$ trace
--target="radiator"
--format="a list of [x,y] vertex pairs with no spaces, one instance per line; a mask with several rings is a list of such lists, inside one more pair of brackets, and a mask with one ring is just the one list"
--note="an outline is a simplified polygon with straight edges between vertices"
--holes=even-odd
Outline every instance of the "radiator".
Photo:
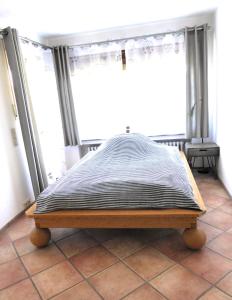
[[170,146],[177,147],[179,147],[177,148],[181,151],[185,151],[185,145],[187,141],[188,140],[185,139],[181,140],[163,140],[159,141],[157,140],[156,142]]
[[[179,150],[185,152],[185,145],[189,140],[185,138],[173,139],[156,139],[154,138],[153,140],[158,143],[164,144],[169,146],[178,147]],[[101,144],[102,143],[95,143],[91,144],[85,145],[87,148],[87,152],[91,151],[95,151]]]

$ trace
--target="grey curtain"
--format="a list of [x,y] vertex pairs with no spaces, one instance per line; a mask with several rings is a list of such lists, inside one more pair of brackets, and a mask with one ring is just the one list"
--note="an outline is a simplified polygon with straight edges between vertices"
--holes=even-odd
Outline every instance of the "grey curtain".
[[8,61],[11,72],[15,97],[17,105],[18,112],[25,148],[33,189],[35,197],[36,197],[48,186],[47,179],[40,148],[38,136],[30,114],[29,102],[29,98],[26,81],[23,62],[18,38],[17,31],[9,27],[5,29],[7,33],[3,36],[5,48]]
[[208,58],[207,49],[207,24],[201,26],[192,28],[186,28],[185,31],[186,55],[186,68],[187,66],[186,75],[186,88],[186,97],[187,101],[186,105],[187,113],[186,124],[186,128],[187,138],[194,138],[192,137],[201,138],[208,137],[208,77],[207,72],[208,66],[207,62]]
[[61,46],[53,48],[53,53],[55,68],[57,83],[59,99],[61,115],[64,137],[65,146],[70,146],[80,145],[80,141],[77,124],[75,112],[72,92],[71,85],[69,65],[68,50],[68,46]]

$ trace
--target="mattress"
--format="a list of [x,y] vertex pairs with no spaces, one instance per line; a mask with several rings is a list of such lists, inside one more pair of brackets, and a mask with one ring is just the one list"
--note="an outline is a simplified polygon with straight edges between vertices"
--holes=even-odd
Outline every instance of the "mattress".
[[188,179],[186,170],[178,149],[173,147],[156,143],[144,135],[138,134],[121,134],[113,137],[102,144],[97,151],[88,154],[68,171],[59,181],[51,185],[38,196],[35,213],[45,213],[57,210],[88,209],[159,209],[178,208],[200,210],[198,205],[194,198],[193,191]]

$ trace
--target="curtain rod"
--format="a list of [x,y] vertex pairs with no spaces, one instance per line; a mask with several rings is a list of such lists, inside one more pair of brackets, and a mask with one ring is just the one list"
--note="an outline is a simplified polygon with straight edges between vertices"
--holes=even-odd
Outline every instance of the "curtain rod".
[[3,29],[0,29],[0,34],[4,35],[7,34],[7,31]]
[[[25,37],[19,36],[20,39],[27,42],[31,42],[33,45],[37,45],[43,47],[41,48],[51,49],[53,48],[46,45],[30,39]],[[6,30],[2,29],[0,29],[0,35],[7,35],[8,33]]]
[[[96,44],[102,44],[111,42],[115,42],[124,41],[132,39],[145,38],[155,36],[168,34],[179,33],[185,32],[186,28],[187,28],[188,31],[192,31],[195,30],[195,27],[187,27],[174,31],[170,31],[159,33],[154,34],[142,35],[132,37],[115,39],[113,40],[109,40],[97,42],[93,42],[81,44],[71,45],[67,47],[70,48],[70,49],[76,47],[80,46],[84,46]],[[197,30],[202,30],[204,25],[201,25],[196,27]],[[211,30],[212,28],[210,25],[209,27],[207,23],[207,30]]]
[[42,47],[43,48],[50,49],[54,49],[51,47],[46,45],[30,39],[25,37],[19,36],[20,39],[26,42],[30,42],[34,45],[37,45]]
[[5,36],[7,33],[7,31],[3,29],[0,29],[0,37],[2,40],[4,34]]

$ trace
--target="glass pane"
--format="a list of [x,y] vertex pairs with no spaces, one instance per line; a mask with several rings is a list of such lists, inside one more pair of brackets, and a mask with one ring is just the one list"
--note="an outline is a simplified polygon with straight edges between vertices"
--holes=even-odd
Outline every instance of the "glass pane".
[[185,133],[186,119],[185,101],[186,97],[186,78],[184,44],[184,37],[180,35],[176,36],[168,35],[153,38],[130,40],[119,47],[124,47],[126,51],[126,70],[122,69],[121,52],[117,48],[114,52],[110,46],[111,53],[106,51],[107,48],[104,43],[104,53],[100,51],[101,45],[95,47],[97,53],[93,54],[93,51],[86,50],[86,56],[83,48],[79,57],[79,51],[76,56],[72,52],[70,56],[72,75],[72,83],[75,105],[80,136],[82,140],[95,139],[104,139],[116,134],[125,132],[126,126],[130,126],[132,132],[139,132],[149,136],[160,135],[168,135],[181,134]]
[[48,176],[48,182],[52,183],[64,173],[65,169],[64,145],[62,128],[56,84],[52,54],[50,49],[43,49],[40,47],[36,47],[28,43],[22,43],[21,44],[25,65],[26,76],[27,80],[31,103],[31,113],[34,119],[34,122],[37,129],[43,157],[47,176]]

